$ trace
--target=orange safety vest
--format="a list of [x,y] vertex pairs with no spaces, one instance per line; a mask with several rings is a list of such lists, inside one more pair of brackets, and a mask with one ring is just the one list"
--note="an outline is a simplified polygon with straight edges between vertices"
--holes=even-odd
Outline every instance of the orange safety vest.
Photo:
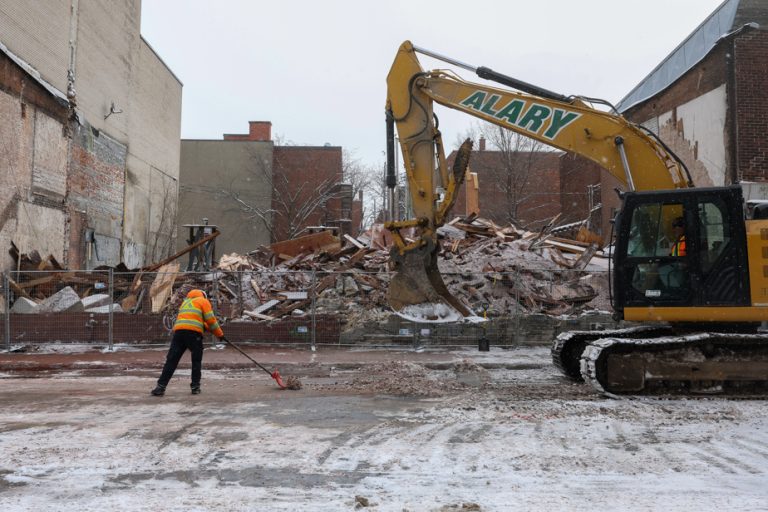
[[685,235],[681,235],[677,240],[672,247],[671,256],[686,256],[686,248]]
[[219,338],[223,338],[224,334],[214,314],[211,304],[206,298],[202,296],[202,292],[195,293],[195,289],[188,294],[186,299],[182,303],[173,328],[174,331],[181,330],[190,330],[203,334],[206,329],[210,331]]

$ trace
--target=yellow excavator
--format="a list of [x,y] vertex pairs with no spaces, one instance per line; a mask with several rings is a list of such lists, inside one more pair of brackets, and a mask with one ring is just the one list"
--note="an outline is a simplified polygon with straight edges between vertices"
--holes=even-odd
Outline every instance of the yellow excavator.
[[[762,394],[768,391],[768,219],[768,205],[756,207],[748,220],[740,185],[696,189],[683,162],[652,132],[623,118],[609,103],[592,98],[562,95],[482,67],[475,67],[405,42],[400,46],[387,78],[387,119],[388,187],[395,186],[393,159],[396,127],[415,218],[386,224],[394,239],[390,262],[395,273],[388,290],[388,302],[397,312],[421,303],[441,303],[468,317],[472,312],[447,290],[437,266],[437,228],[444,223],[462,182],[471,152],[471,141],[464,142],[449,170],[433,104],[443,105],[596,162],[623,183],[622,207],[614,220],[616,233],[611,260],[612,305],[616,319],[637,322],[637,326],[617,330],[561,333],[552,345],[553,362],[571,379],[589,381],[600,391],[613,394],[700,393]],[[505,88],[467,82],[449,70],[422,70],[417,52],[470,71]],[[416,227],[419,236],[407,238],[399,230]]]

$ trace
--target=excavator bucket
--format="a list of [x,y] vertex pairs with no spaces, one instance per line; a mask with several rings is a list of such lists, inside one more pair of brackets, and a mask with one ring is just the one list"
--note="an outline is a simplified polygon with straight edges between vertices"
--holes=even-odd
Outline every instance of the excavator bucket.
[[432,241],[428,241],[421,248],[409,251],[404,255],[400,255],[397,248],[393,248],[390,260],[393,264],[396,273],[393,277],[388,288],[388,302],[395,311],[400,311],[407,306],[427,303],[440,304],[447,304],[466,317],[472,315],[471,311],[455,297],[450,293],[443,280],[437,265],[437,249]]

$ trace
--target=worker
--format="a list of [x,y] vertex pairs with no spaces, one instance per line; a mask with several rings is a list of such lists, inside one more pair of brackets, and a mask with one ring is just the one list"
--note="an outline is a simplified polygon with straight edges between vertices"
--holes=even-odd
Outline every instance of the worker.
[[686,256],[685,224],[684,217],[676,217],[672,223],[672,228],[675,239],[670,251],[670,256]]
[[222,339],[224,334],[214,314],[211,304],[203,290],[194,289],[187,293],[186,299],[182,303],[173,328],[173,336],[164,367],[156,386],[150,393],[155,396],[163,396],[167,386],[174,373],[181,358],[186,350],[190,351],[192,360],[191,383],[191,394],[200,394],[200,389],[203,349],[203,334],[206,329],[212,332],[217,338]]

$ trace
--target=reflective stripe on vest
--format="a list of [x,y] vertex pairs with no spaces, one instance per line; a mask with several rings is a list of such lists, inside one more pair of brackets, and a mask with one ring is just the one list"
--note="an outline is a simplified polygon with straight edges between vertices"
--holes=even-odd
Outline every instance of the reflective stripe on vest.
[[685,238],[686,237],[682,236],[674,243],[671,255],[674,256],[686,256],[686,247]]
[[203,314],[202,309],[195,306],[192,297],[184,300],[180,308],[176,321],[174,325],[174,329],[192,327],[193,329],[202,333],[204,330]]

